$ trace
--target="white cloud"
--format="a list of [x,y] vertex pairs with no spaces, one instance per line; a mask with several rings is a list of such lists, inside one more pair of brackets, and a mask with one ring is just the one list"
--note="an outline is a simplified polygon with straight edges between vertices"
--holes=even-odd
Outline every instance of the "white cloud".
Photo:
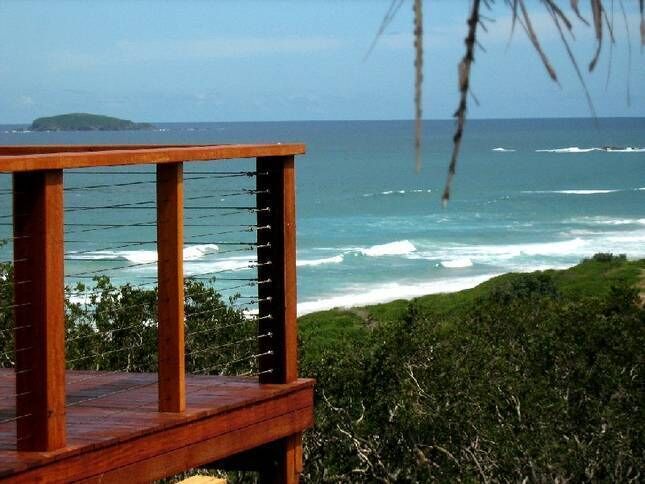
[[85,52],[66,50],[50,54],[50,65],[57,69],[81,69],[102,66],[148,62],[201,61],[225,58],[246,58],[250,57],[291,54],[308,54],[339,49],[343,46],[340,39],[330,36],[312,36],[308,37],[290,36],[281,36],[277,37],[226,37],[206,39],[189,39],[185,40],[169,39],[150,41],[136,41],[126,40],[118,42],[107,52],[89,54]]
[[144,42],[122,41],[117,43],[118,52],[117,54],[130,61],[153,60],[202,59],[247,57],[261,55],[302,53],[304,54],[337,49],[341,47],[341,43],[337,38],[324,36],[302,37],[280,36],[282,37],[254,37],[238,38],[224,37],[211,39],[193,40],[163,40],[152,42]]
[[17,100],[17,103],[21,106],[25,107],[26,106],[31,106],[35,105],[35,101],[34,100],[31,96],[25,95],[20,95]]

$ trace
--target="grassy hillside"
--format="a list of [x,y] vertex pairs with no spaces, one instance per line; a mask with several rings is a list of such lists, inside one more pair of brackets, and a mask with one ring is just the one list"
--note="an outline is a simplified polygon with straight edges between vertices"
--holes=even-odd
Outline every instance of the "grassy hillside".
[[[450,321],[457,321],[471,310],[478,300],[496,291],[501,291],[514,285],[525,278],[527,274],[517,273],[508,273],[491,279],[474,288],[452,293],[435,294],[419,297],[410,301],[402,299],[387,303],[347,309],[336,309],[312,313],[299,318],[299,331],[303,344],[308,351],[317,351],[323,347],[334,347],[339,344],[349,344],[353,340],[362,338],[374,328],[385,322],[404,319],[412,303],[420,318],[438,318]],[[573,267],[565,270],[551,270],[534,272],[531,277],[543,275],[551,279],[562,296],[576,298],[608,296],[612,286],[621,285],[640,288],[641,292],[645,286],[645,260],[629,261],[622,257],[614,257],[598,253],[594,258],[585,260]]]
[[454,482],[462,481],[565,482],[625,482],[641,480],[645,461],[644,362],[645,312],[641,298],[645,261],[628,261],[620,257],[598,255],[568,270],[503,275],[469,290],[359,308],[315,313],[300,318],[301,374],[317,378],[316,397],[316,427],[305,436],[305,479],[312,482]]

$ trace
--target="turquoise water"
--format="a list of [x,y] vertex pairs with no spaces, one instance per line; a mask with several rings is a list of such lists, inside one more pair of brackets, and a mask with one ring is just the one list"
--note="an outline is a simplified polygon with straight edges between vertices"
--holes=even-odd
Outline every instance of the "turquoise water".
[[[498,273],[570,266],[597,252],[625,253],[632,258],[645,257],[645,127],[645,119],[559,120],[469,121],[451,202],[443,209],[440,198],[451,148],[452,121],[429,121],[424,126],[424,165],[420,174],[414,173],[412,124],[406,121],[158,124],[158,131],[51,133],[15,132],[16,126],[0,126],[0,144],[79,143],[211,143],[300,141],[307,143],[308,153],[297,160],[299,311],[304,312],[336,306],[362,304],[470,287]],[[186,265],[188,270],[243,266],[252,254],[231,253],[205,245],[191,249]],[[68,193],[66,204],[88,204],[85,198],[91,196],[94,203],[154,197],[153,185],[143,185],[135,190],[87,194],[83,191]],[[140,226],[118,235],[94,232],[85,235],[98,245],[118,239],[154,240],[154,227]],[[154,244],[120,250],[124,261],[154,259]],[[118,281],[143,279],[151,275],[144,270],[126,270],[112,274]],[[140,223],[143,210],[121,211],[109,218]],[[66,178],[66,186],[87,184],[88,176],[69,174]],[[100,260],[89,258],[73,262],[86,270],[101,266]],[[208,192],[209,184],[192,180],[191,193]],[[220,167],[251,168],[252,164],[245,162]],[[0,199],[2,213],[8,212],[7,197]]]

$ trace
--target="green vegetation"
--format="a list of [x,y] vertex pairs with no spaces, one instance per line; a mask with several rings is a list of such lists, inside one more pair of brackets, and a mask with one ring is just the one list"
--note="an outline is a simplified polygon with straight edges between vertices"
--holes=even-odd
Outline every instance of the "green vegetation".
[[339,482],[570,481],[626,482],[639,480],[645,461],[642,369],[645,343],[645,314],[637,287],[645,273],[645,260],[631,262],[603,253],[568,270],[503,275],[470,290],[348,310],[333,310],[300,318],[301,350],[301,374],[317,378],[316,427],[306,435],[306,480],[313,482]]
[[[157,368],[157,290],[129,285],[114,286],[106,276],[98,276],[88,288],[82,284],[66,288],[66,360],[69,369],[144,372],[155,372]],[[208,284],[188,278],[185,283],[186,345],[186,369],[192,373],[237,375],[256,371],[255,362],[246,356],[256,353],[255,340],[256,323],[241,311],[232,307],[232,301],[226,301]],[[0,367],[13,367],[11,356],[13,352],[12,289],[12,283],[0,283],[0,363]],[[0,281],[12,281],[12,267],[8,264],[0,264]],[[79,294],[89,294],[88,303],[76,302]],[[231,341],[240,342],[230,346]]]
[[91,131],[98,130],[105,131],[152,129],[153,125],[146,123],[138,123],[113,117],[93,114],[81,113],[72,113],[48,117],[42,117],[33,121],[30,129],[34,131]]
[[[645,463],[644,386],[645,310],[639,293],[645,274],[645,262],[600,254],[568,270],[502,275],[470,290],[345,310],[335,310],[307,315],[299,319],[301,374],[316,378],[316,427],[305,435],[305,482],[317,482],[594,481],[617,482],[640,481]],[[90,287],[67,288],[67,357],[70,368],[106,370],[154,371],[156,367],[156,291],[128,285],[114,287],[106,277],[97,277]],[[237,374],[255,370],[251,364],[238,358],[252,351],[254,325],[202,281],[186,280],[187,367],[190,371]],[[0,310],[1,351],[11,355],[11,311]],[[11,302],[11,265],[0,266],[0,297]],[[74,303],[73,293],[88,290],[94,295],[89,304]],[[248,482],[249,474],[229,474],[231,482]],[[248,347],[225,346],[249,336]],[[0,366],[12,366],[5,357]]]

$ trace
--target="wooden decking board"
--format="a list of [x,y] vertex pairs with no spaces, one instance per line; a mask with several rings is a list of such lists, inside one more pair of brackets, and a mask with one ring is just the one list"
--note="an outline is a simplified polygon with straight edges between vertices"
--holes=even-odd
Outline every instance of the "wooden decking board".
[[[285,385],[261,385],[254,380],[235,377],[201,376],[187,376],[187,409],[182,414],[157,412],[156,374],[135,374],[67,371],[67,402],[75,402],[66,409],[68,446],[55,452],[16,452],[16,422],[0,423],[0,479],[16,480],[58,476],[63,479],[93,477],[89,472],[111,472],[117,467],[137,468],[139,462],[144,462],[142,469],[167,467],[158,456],[183,456],[180,460],[224,457],[241,446],[245,449],[282,437],[285,431],[300,432],[311,424],[313,413],[312,380],[301,380]],[[0,373],[0,395],[10,395],[14,392],[12,370],[2,369]],[[0,414],[13,415],[12,399],[4,398],[0,403]],[[210,446],[201,444],[210,441]]]
[[[267,441],[263,437],[266,433],[268,422],[264,421],[235,431],[222,434],[212,438],[179,448],[165,454],[157,456],[137,464],[122,467],[105,474],[100,474],[81,482],[87,483],[124,482],[139,482],[138,477],[142,475],[149,476],[156,479],[175,474],[185,469],[192,468],[218,460],[233,454],[243,452],[257,446],[263,445]],[[310,409],[301,409],[289,414],[282,415],[273,419],[270,424],[276,438],[285,437],[313,425],[313,418]],[[221,451],[226,448],[226,452]]]

